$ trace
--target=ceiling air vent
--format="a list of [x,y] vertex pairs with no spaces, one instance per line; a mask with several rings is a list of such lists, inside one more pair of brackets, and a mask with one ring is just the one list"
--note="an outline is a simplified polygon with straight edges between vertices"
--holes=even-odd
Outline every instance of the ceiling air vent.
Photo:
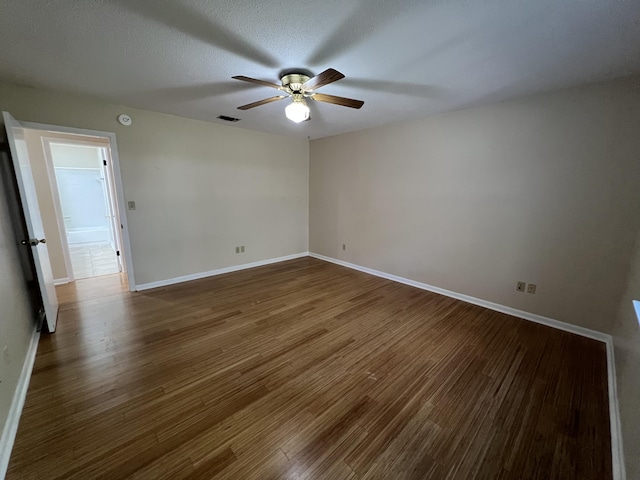
[[236,122],[240,121],[240,119],[224,115],[220,115],[216,118],[226,121],[231,122]]

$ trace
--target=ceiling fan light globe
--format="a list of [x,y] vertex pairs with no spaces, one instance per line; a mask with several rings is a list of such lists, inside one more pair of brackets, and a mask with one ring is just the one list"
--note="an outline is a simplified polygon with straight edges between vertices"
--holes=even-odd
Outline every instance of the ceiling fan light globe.
[[309,118],[310,110],[308,106],[304,103],[299,101],[294,101],[285,108],[285,113],[287,118],[295,123],[299,123],[308,119]]

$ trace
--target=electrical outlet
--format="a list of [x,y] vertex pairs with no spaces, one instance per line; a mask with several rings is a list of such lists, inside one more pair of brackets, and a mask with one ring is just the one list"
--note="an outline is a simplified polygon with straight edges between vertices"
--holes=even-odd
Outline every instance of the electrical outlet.
[[342,249],[343,251],[346,250],[346,244],[342,244]]
[[535,294],[536,292],[537,285],[535,284],[531,284],[530,282],[527,287],[527,293],[531,294]]
[[137,210],[136,209],[136,206],[135,201],[129,201],[127,202],[128,206],[128,210],[133,211]]
[[245,246],[240,246],[240,252],[243,253],[245,252]]
[[521,281],[518,281],[517,283],[516,290],[520,292],[524,292],[525,291],[525,287],[526,283]]
[[240,253],[240,247],[238,246],[235,247],[235,252],[236,254]]

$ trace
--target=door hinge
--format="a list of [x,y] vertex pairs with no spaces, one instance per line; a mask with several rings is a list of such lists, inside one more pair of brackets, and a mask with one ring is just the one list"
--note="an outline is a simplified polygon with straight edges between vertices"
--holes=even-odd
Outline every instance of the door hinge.
[[120,251],[118,251],[120,250],[116,251],[116,255],[119,256],[120,256]]
[[106,166],[107,164],[107,160],[104,160],[103,158],[103,165]]

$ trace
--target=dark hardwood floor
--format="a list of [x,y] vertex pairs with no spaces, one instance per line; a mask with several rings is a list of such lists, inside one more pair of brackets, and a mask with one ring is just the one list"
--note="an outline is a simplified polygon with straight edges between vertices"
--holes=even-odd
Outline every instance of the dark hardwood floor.
[[58,332],[41,338],[34,370],[7,477],[11,479],[276,479],[611,479],[611,464],[605,346],[598,342],[310,258],[305,258],[134,294],[128,292],[117,275],[79,281],[59,288],[61,304]]

